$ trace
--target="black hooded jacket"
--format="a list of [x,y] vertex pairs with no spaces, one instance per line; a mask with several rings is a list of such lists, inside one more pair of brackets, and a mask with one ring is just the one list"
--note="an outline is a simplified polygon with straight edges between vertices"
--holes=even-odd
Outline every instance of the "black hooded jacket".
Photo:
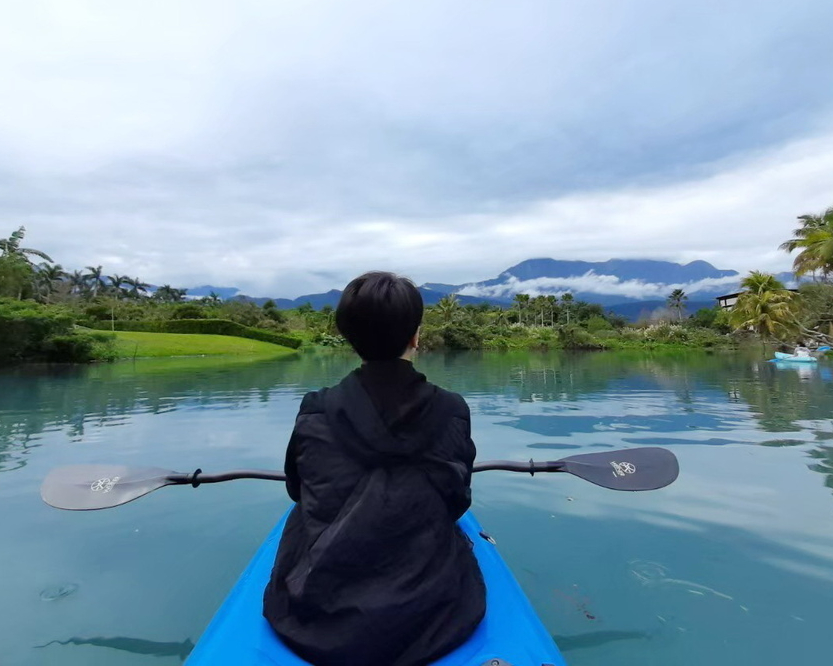
[[470,544],[455,522],[471,504],[470,483],[475,448],[470,436],[470,413],[463,398],[427,382],[406,360],[367,363],[334,387],[305,395],[286,454],[287,491],[296,504],[288,519],[264,599],[264,615],[278,634],[296,653],[317,666],[417,666],[427,664],[466,641],[485,613],[485,586]]

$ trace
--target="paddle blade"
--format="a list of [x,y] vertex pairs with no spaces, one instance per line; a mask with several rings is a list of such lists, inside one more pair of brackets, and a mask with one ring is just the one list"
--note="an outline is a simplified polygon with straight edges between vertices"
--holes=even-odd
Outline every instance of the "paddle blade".
[[143,496],[174,481],[169,478],[173,472],[159,468],[140,468],[117,465],[74,465],[54,469],[45,478],[41,487],[41,497],[48,504],[56,508],[71,510],[95,510],[119,506]]
[[558,461],[562,470],[605,488],[626,491],[642,491],[659,489],[672,483],[679,475],[679,466],[676,456],[666,449],[658,447],[643,447],[614,451],[575,455]]

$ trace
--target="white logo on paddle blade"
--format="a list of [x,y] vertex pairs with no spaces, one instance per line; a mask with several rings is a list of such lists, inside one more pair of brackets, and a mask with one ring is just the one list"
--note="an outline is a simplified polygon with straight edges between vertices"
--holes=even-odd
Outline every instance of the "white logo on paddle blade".
[[613,474],[618,477],[623,477],[629,474],[633,474],[636,470],[636,466],[629,462],[622,462],[620,463],[614,461],[610,463],[613,468]]
[[91,491],[96,492],[102,492],[106,493],[110,491],[120,479],[119,475],[112,478],[105,478],[99,479],[93,482],[90,487]]

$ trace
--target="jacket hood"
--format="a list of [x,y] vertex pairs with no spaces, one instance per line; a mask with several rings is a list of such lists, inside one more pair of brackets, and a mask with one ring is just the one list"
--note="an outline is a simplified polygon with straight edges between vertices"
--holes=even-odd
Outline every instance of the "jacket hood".
[[336,433],[340,434],[341,442],[358,458],[370,464],[388,465],[399,459],[403,461],[417,457],[432,443],[438,427],[442,422],[437,398],[437,387],[427,382],[425,376],[415,371],[409,362],[397,359],[396,361],[371,363],[351,373],[336,386],[327,391],[325,407],[327,418]]

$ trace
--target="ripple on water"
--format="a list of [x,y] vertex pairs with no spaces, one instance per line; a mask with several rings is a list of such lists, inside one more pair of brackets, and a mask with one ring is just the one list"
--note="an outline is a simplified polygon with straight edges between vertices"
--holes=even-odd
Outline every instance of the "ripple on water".
[[678,587],[692,594],[701,595],[710,594],[728,600],[733,600],[733,597],[701,584],[691,581],[673,578],[669,577],[667,568],[660,564],[655,562],[640,560],[630,561],[632,575],[643,585],[653,587]]
[[78,584],[72,583],[65,583],[48,587],[42,590],[39,596],[42,601],[54,601],[65,598],[75,593],[79,588]]

